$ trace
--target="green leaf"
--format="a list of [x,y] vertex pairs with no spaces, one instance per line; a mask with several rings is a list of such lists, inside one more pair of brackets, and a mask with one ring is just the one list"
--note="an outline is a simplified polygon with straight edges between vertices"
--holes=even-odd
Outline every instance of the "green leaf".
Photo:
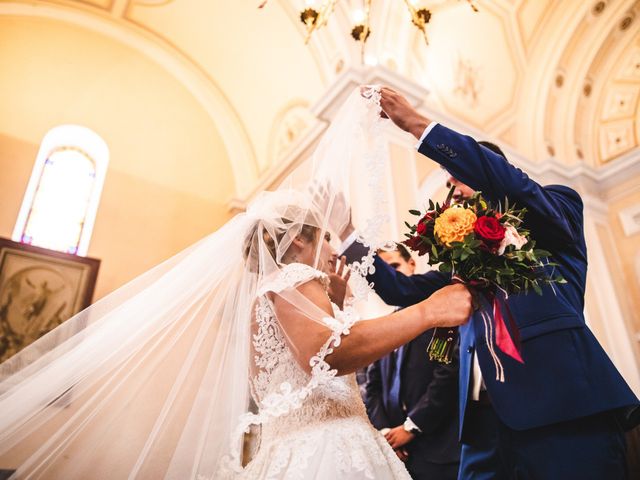
[[450,204],[452,198],[456,187],[455,185],[452,185],[449,191],[445,201],[445,204]]
[[532,284],[534,290],[538,295],[542,296],[543,293],[542,290],[537,281],[533,281]]
[[420,216],[421,214],[421,212],[420,211],[411,209],[410,211],[409,209],[409,213],[413,215]]
[[441,263],[439,267],[439,271],[444,273],[448,273],[452,271],[452,266],[448,263]]

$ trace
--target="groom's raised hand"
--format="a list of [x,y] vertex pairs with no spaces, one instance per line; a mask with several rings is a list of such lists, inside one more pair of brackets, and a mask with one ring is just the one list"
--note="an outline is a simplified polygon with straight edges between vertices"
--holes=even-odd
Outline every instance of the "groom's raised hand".
[[381,95],[380,104],[382,111],[382,116],[388,118],[400,128],[410,133],[419,139],[426,128],[429,124],[430,120],[418,113],[416,109],[411,105],[405,97],[389,87],[381,87],[380,92]]

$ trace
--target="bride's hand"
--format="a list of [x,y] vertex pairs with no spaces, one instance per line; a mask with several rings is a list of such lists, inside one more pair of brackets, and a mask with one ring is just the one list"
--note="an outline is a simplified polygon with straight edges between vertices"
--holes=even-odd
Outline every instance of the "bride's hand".
[[346,257],[342,256],[338,260],[336,272],[329,274],[329,286],[328,293],[330,300],[342,309],[344,305],[345,298],[350,295],[348,284],[351,272],[347,266]]
[[456,284],[447,286],[437,291],[428,298],[418,304],[422,310],[423,316],[431,321],[433,327],[454,327],[466,323],[473,312],[473,298],[471,293],[467,287],[461,284]]

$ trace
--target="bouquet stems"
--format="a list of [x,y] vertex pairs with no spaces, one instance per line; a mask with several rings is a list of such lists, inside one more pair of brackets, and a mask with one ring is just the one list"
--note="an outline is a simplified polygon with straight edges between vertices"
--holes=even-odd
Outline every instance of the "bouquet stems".
[[453,351],[457,334],[457,328],[435,328],[434,331],[433,336],[427,348],[427,352],[429,356],[429,360],[445,364],[450,364],[452,361]]

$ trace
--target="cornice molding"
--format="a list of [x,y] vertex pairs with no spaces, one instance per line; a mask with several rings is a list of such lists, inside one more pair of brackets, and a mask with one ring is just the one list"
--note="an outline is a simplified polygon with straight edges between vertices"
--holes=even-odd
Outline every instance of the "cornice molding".
[[254,188],[248,191],[246,195],[238,195],[230,199],[226,204],[231,213],[237,213],[245,210],[247,205],[258,192],[276,187],[292,170],[310,156],[329,123],[353,91],[361,85],[369,85],[373,84],[388,85],[403,92],[414,105],[421,105],[424,98],[428,95],[428,91],[406,78],[383,67],[351,67],[343,72],[320,99],[310,110],[318,120],[315,125],[308,129],[280,162],[268,169],[260,178]]
[[[282,180],[285,176],[310,155],[328,124],[354,89],[363,84],[378,84],[391,86],[404,94],[413,105],[424,115],[453,129],[478,139],[486,139],[503,145],[500,141],[448,114],[431,109],[423,102],[430,92],[409,79],[381,66],[374,67],[353,67],[342,73],[310,110],[318,118],[318,123],[307,131],[284,158],[276,165],[264,173],[256,186],[246,196],[237,196],[228,202],[229,209],[233,212],[242,211],[257,192],[277,186],[277,181]],[[629,180],[640,176],[640,149],[635,149],[602,167],[595,168],[583,163],[572,165],[566,165],[552,157],[540,162],[533,162],[511,147],[504,145],[504,150],[510,161],[542,184],[561,183],[569,186],[601,203],[626,195],[640,188],[640,182],[629,182]],[[391,127],[388,131],[390,139],[402,146],[413,147],[413,137]],[[624,184],[628,186],[621,190],[614,188]]]

